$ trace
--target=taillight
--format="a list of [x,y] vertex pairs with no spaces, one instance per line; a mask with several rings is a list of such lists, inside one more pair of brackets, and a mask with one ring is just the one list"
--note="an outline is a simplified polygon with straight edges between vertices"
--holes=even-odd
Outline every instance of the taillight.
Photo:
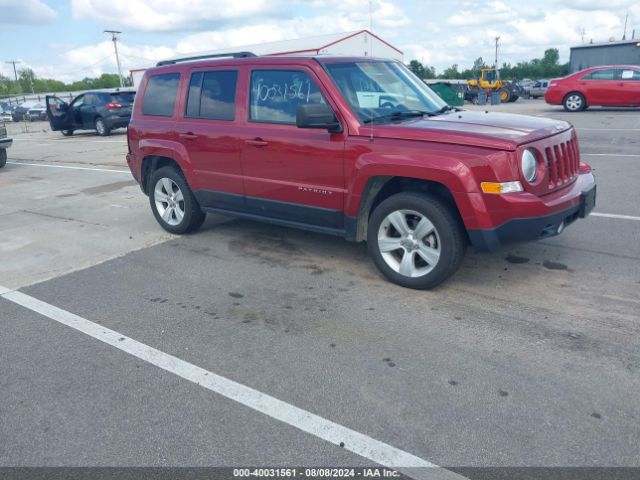
[[122,105],[118,103],[108,103],[106,106],[106,107],[108,110],[112,110],[122,108]]

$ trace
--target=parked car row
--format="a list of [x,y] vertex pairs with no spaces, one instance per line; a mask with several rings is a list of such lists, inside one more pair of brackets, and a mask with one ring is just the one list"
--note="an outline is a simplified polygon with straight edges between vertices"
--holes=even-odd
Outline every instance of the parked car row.
[[18,105],[4,105],[0,113],[0,120],[17,122],[22,121],[27,121],[46,120],[46,108],[42,103],[34,102],[24,102]]

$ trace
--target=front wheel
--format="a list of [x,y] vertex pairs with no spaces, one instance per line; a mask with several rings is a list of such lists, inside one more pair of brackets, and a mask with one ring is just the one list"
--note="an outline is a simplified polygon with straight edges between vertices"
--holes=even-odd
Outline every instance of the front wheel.
[[435,197],[415,192],[403,192],[385,199],[372,213],[369,222],[367,239],[369,253],[376,266],[387,279],[401,286],[417,289],[430,289],[440,284],[453,274],[460,266],[466,250],[466,238],[460,221],[447,205]]
[[0,148],[0,168],[4,167],[6,165],[7,159],[7,154],[6,149],[2,148]]
[[152,210],[157,221],[165,230],[175,234],[182,234],[197,230],[203,223],[205,216],[182,174],[173,167],[162,167],[154,172],[151,176],[149,184],[149,197]]
[[74,132],[73,130],[69,129],[65,130],[62,130],[61,133],[65,136],[72,136]]
[[110,129],[106,124],[103,118],[102,117],[98,117],[95,121],[95,128],[99,136],[106,136],[110,135]]

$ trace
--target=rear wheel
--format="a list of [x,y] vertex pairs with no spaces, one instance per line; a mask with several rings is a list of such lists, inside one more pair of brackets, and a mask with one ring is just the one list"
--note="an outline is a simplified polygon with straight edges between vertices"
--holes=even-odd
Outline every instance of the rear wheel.
[[95,121],[95,128],[99,136],[106,136],[110,135],[110,130],[107,126],[103,118],[102,117],[98,117]]
[[6,149],[2,148],[0,148],[0,168],[4,167],[6,164],[7,158],[7,154]]
[[586,109],[586,102],[585,97],[581,94],[576,92],[572,92],[565,96],[563,103],[564,109],[569,112],[577,112]]
[[149,184],[149,197],[152,210],[156,219],[165,230],[175,234],[182,234],[197,230],[203,223],[205,216],[182,174],[173,167],[162,167],[154,172],[151,176]]
[[502,88],[500,91],[499,96],[500,94],[500,99],[502,103],[506,103],[510,101],[511,95],[510,91],[506,88]]
[[464,257],[466,246],[464,231],[458,219],[449,207],[436,198],[425,194],[410,192],[404,192],[392,196],[383,201],[372,213],[369,221],[367,241],[369,253],[376,266],[387,279],[401,286],[417,289],[428,289],[439,285],[458,269]]

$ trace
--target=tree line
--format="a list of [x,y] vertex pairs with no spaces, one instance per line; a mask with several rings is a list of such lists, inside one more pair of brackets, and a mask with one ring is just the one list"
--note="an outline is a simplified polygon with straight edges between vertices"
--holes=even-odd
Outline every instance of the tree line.
[[[515,65],[508,63],[504,63],[500,68],[501,78],[506,79],[522,79],[527,78],[531,79],[554,78],[561,77],[567,75],[569,71],[569,63],[563,64],[559,64],[559,51],[555,48],[545,50],[543,58],[535,58],[529,61],[519,62]],[[433,66],[424,65],[417,60],[411,60],[408,66],[415,74],[424,79],[468,79],[477,78],[480,74],[481,69],[488,66],[480,56],[474,62],[472,67],[462,70],[459,69],[459,65],[455,64],[445,69],[438,74]]]
[[[21,69],[18,73],[18,80],[12,79],[0,74],[0,96],[5,96],[35,93],[56,92],[98,89],[120,87],[119,79],[117,74],[105,73],[96,78],[85,77],[84,79],[70,83],[65,83],[59,80],[36,77],[32,69]],[[130,86],[131,82],[128,77],[124,77],[125,86]]]

